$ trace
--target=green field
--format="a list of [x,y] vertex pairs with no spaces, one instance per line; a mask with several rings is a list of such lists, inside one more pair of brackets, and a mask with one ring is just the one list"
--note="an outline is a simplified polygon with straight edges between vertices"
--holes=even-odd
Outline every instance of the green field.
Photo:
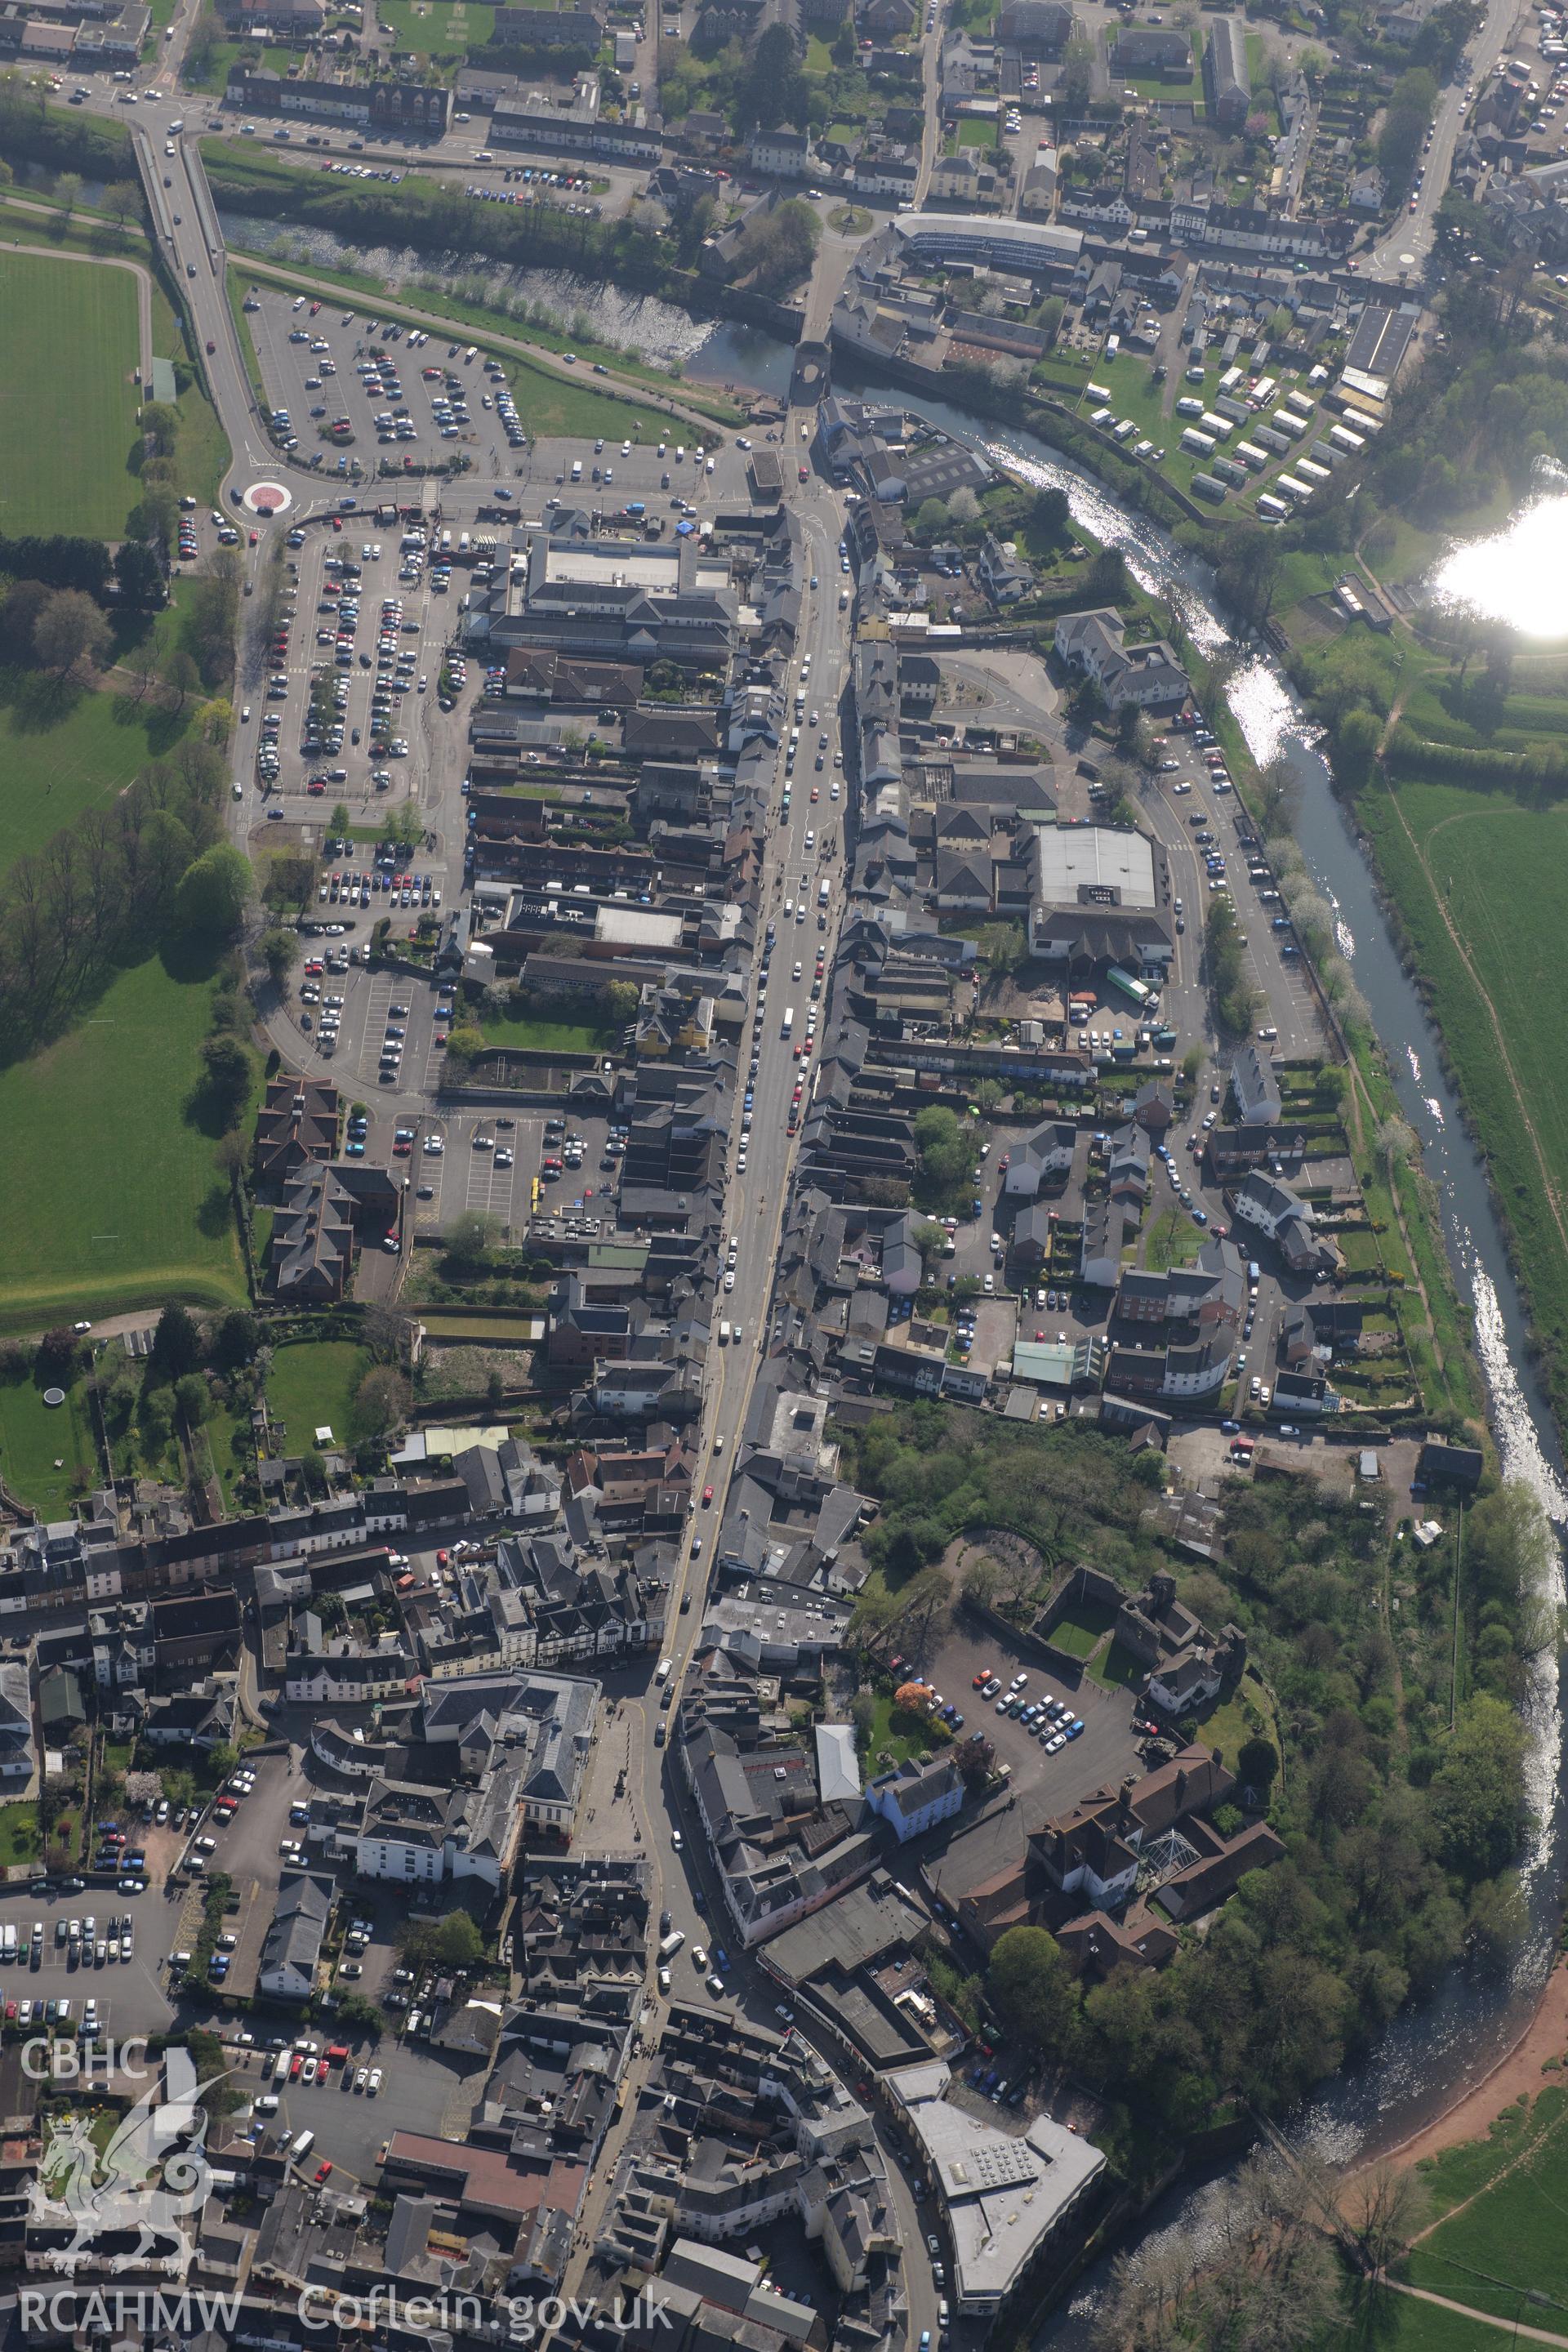
[[39,672],[0,670],[0,873],[21,856],[36,852],[55,834],[89,808],[108,804],[153,757],[163,755],[184,730],[186,720],[157,703],[59,684]]
[[295,1454],[310,1448],[317,1426],[330,1425],[340,1446],[348,1443],[353,1396],[372,1360],[367,1351],[351,1341],[300,1341],[278,1348],[268,1376],[267,1394],[269,1416],[286,1424],[288,1451]]
[[998,132],[995,121],[966,118],[959,122],[957,132],[957,143],[960,149],[994,149],[998,143]]
[[1559,1193],[1568,1157],[1568,1082],[1561,1050],[1562,1024],[1568,1013],[1568,972],[1560,955],[1555,877],[1568,851],[1568,807],[1526,807],[1502,793],[1412,782],[1363,794],[1359,811],[1374,842],[1380,871],[1394,899],[1487,1157],[1492,1181],[1509,1220],[1546,1375],[1559,1412],[1568,1407],[1568,1250],[1547,1188]]
[[[0,256],[0,314],[7,323],[0,346],[0,431],[7,455],[0,491],[0,528],[8,532],[78,532],[104,539],[121,537],[136,486],[128,463],[136,434],[138,342],[135,282],[127,269],[8,252]],[[69,398],[61,398],[51,386],[68,386]]]
[[0,1072],[0,1324],[28,1330],[67,1313],[97,1315],[173,1298],[243,1305],[246,1290],[227,1192],[215,1165],[212,1140],[186,1118],[185,1106],[199,1076],[199,1047],[207,1029],[212,986],[205,978],[176,980],[157,956],[119,975],[68,1034],[32,1058]]
[[[1508,2109],[1489,2141],[1452,2152],[1460,2162],[1452,2186],[1468,2198],[1411,2250],[1401,2268],[1408,2281],[1510,2323],[1521,2309],[1526,2323],[1568,2333],[1568,2229],[1564,2228],[1563,2178],[1568,2164],[1568,2095],[1555,2087],[1542,2091],[1529,2110]],[[1440,2205],[1450,2200],[1447,2160],[1439,2160],[1432,2175]],[[1496,2176],[1477,2193],[1465,2176],[1479,2170],[1481,2179]]]
[[46,1519],[68,1517],[75,1496],[81,1490],[80,1470],[96,1485],[100,1465],[92,1430],[91,1409],[79,1380],[68,1391],[65,1404],[54,1409],[44,1405],[41,1388],[31,1378],[0,1387],[0,1475],[11,1495]]
[[487,1015],[480,1024],[487,1045],[526,1050],[585,1053],[602,1053],[614,1045],[620,1032],[615,1024],[594,1024],[538,1018],[531,1014],[500,1014]]
[[376,20],[392,34],[397,51],[421,55],[472,53],[489,42],[494,26],[494,7],[479,0],[377,0]]

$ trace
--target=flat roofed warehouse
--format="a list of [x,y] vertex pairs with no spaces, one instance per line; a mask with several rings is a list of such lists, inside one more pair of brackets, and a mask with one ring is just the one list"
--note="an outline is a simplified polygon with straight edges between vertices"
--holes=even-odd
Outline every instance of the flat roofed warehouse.
[[1043,901],[1059,904],[1104,902],[1129,908],[1153,908],[1157,903],[1152,845],[1146,836],[1135,831],[1095,826],[1042,829],[1038,835],[1038,889]]

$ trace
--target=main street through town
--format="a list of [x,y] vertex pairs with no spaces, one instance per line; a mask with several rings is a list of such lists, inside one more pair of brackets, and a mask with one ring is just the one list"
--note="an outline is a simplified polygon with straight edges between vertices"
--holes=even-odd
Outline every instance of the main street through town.
[[[695,1490],[715,1489],[714,1505],[694,1511],[671,1600],[665,1654],[673,1661],[668,1688],[678,1694],[701,1625],[705,1580],[727,1475],[746,1422],[769,1331],[773,1284],[795,1153],[787,1125],[796,1081],[809,1083],[815,1059],[799,1057],[817,958],[831,965],[844,908],[846,803],[840,720],[852,646],[837,553],[846,509],[832,485],[808,463],[809,418],[793,411],[778,446],[790,501],[804,528],[802,618],[787,691],[804,688],[798,773],[787,816],[782,810],[783,760],[766,840],[762,906],[776,931],[763,1020],[754,1042],[753,1118],[742,1170],[738,1097],[731,1140],[725,1233],[735,1242],[734,1291],[721,1293],[714,1309],[737,1329],[732,1344],[712,1349]],[[201,115],[174,87],[194,10],[182,8],[154,84],[140,100],[136,142],[154,221],[188,302],[212,396],[234,455],[221,499],[267,478],[285,483],[294,500],[285,520],[248,515],[241,551],[249,588],[263,579],[279,534],[338,505],[336,487],[281,465],[256,406],[228,295],[225,251],[196,145]],[[707,1844],[669,1746],[656,1743],[659,1687],[620,1698],[605,1743],[626,1761],[627,1798],[605,1824],[611,1843],[636,1835],[651,1863],[654,1914],[668,1907],[691,1946],[714,1941],[728,1949],[727,1997],[754,2021],[778,2029],[778,1995],[728,1931]],[[907,2268],[910,2342],[937,2330],[939,2300],[914,2193],[879,2124]],[[564,2293],[580,2292],[595,2233],[653,2052],[639,2055],[590,2189]],[[808,302],[823,328],[858,240],[828,234]],[[433,764],[423,789],[426,814],[437,824],[452,822],[458,751]],[[417,1087],[424,1064],[412,1055],[407,1078],[383,1112],[431,1121],[437,1106]],[[713,489],[739,493],[741,465],[726,451]],[[648,403],[647,385],[617,381],[612,369],[606,389]],[[173,163],[162,153],[174,121],[183,122]],[[251,813],[235,809],[237,833],[248,836]],[[524,473],[520,496],[545,495]],[[791,1035],[783,1034],[785,1007],[795,1009]],[[455,894],[461,872],[447,866]],[[675,1990],[700,1994],[695,1979]],[[279,1042],[300,1046],[284,1026]]]
[[[703,1594],[728,1475],[745,1427],[772,1324],[773,1282],[795,1149],[787,1129],[795,1083],[809,1088],[816,1058],[800,1055],[817,957],[830,968],[845,908],[847,799],[844,770],[836,764],[851,648],[849,615],[839,608],[843,499],[808,458],[809,417],[792,410],[778,443],[788,499],[805,531],[802,615],[787,691],[805,690],[795,787],[783,810],[783,756],[764,846],[763,919],[776,927],[763,1017],[754,1032],[752,1129],[742,1139],[737,1091],[723,1229],[734,1250],[734,1286],[714,1303],[736,1337],[711,1349],[694,1490],[714,1494],[689,1519],[667,1626],[668,1683],[616,1695],[601,1743],[621,1792],[584,1839],[640,1845],[650,1864],[653,1916],[667,1907],[688,1940],[677,1961],[676,1994],[701,1997],[689,1955],[699,1942],[727,1948],[726,1995],[756,2022],[774,2026],[781,1993],[742,1952],[727,1920],[702,1827],[679,1777],[675,1748],[658,1739],[663,1689],[678,1696],[701,1628]],[[138,91],[135,139],[155,228],[187,304],[213,399],[234,455],[221,500],[268,478],[287,485],[292,502],[286,520],[249,516],[240,549],[249,590],[262,580],[280,532],[338,504],[336,485],[281,462],[258,410],[226,286],[227,260],[195,142],[216,107],[178,94],[178,67],[196,11],[184,0],[154,75]],[[1198,801],[1175,789],[1189,780],[1184,767],[1152,779],[1143,798],[1172,902],[1182,900],[1186,923],[1172,980],[1173,1016],[1185,1036],[1205,1035],[1209,1023],[1197,961],[1208,897],[1189,818]],[[1459,82],[1444,90],[1418,211],[1372,257],[1374,275],[1414,278],[1426,253],[1465,105]],[[914,2193],[879,2124],[907,2268],[910,2344],[938,2326],[939,2298]],[[652,2057],[644,2045],[591,2182],[563,2293],[582,2291],[594,2238]],[[461,835],[460,735],[454,732],[420,778],[421,813],[435,840]],[[1302,1046],[1314,1032],[1306,990],[1272,956],[1253,955],[1284,1052]],[[806,301],[807,335],[820,340],[859,236],[826,228]],[[440,1118],[427,1060],[411,1052],[406,1075],[382,1110],[426,1121]],[[1478,80],[1510,37],[1519,0],[1494,0],[1471,58]],[[918,195],[922,200],[937,146],[936,39],[925,43],[925,133]],[[1038,709],[1004,686],[993,688],[995,715],[1024,722]],[[727,448],[719,477],[700,495],[739,494],[741,464]],[[1235,801],[1209,812],[1226,849],[1235,848]],[[645,383],[622,382],[611,368],[605,389],[654,408]],[[475,168],[472,139],[444,143],[440,159]],[[301,1036],[279,1013],[274,1040],[293,1052]],[[461,862],[448,854],[443,870],[454,902],[461,887]],[[236,806],[236,835],[249,837],[252,811]],[[545,494],[524,471],[521,492]],[[1267,915],[1247,908],[1248,924],[1266,926]]]

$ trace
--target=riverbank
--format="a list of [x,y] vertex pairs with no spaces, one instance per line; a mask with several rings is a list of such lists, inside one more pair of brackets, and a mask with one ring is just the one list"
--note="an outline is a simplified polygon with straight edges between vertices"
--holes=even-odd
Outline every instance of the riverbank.
[[[1458,2092],[1452,2104],[1408,2138],[1381,2151],[1377,2159],[1407,2170],[1429,2161],[1449,2149],[1483,2137],[1500,2116],[1522,2097],[1533,2096],[1553,2076],[1545,2073],[1550,2063],[1568,2060],[1568,1960],[1559,1960],[1547,1982],[1534,2013],[1515,2040],[1478,2081]],[[1373,2160],[1369,2158],[1351,2168],[1352,2179]]]

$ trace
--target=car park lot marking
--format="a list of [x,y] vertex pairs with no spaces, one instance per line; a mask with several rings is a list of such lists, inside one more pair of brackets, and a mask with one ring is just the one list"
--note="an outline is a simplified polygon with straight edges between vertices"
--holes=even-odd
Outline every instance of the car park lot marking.
[[444,1182],[447,1153],[434,1155],[426,1153],[423,1147],[426,1134],[440,1134],[442,1130],[426,1124],[416,1143],[412,1166],[416,1195],[419,1185],[428,1184],[432,1189],[433,1198],[428,1201],[415,1200],[415,1223],[417,1230],[438,1232],[441,1226]]

